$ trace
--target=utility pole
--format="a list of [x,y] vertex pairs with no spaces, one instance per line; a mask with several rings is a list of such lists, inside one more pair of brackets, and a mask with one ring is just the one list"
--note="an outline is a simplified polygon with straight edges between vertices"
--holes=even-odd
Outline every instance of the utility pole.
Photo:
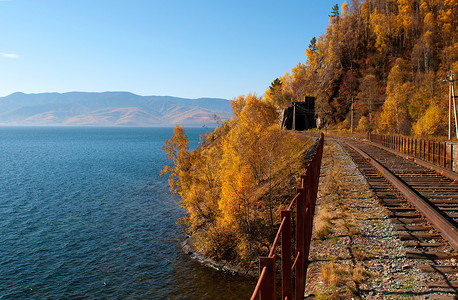
[[297,129],[296,128],[296,121],[295,123],[296,119],[296,104],[297,103],[293,102],[293,130]]
[[353,133],[353,116],[354,110],[353,106],[354,106],[353,100],[353,96],[352,95],[351,102],[351,133]]
[[456,138],[458,139],[458,124],[456,106],[455,96],[454,89],[454,83],[457,79],[453,79],[454,74],[450,73],[443,81],[449,83],[449,103],[448,134],[448,139],[451,140],[452,122],[452,116],[451,112],[452,108],[452,101],[453,103],[453,112],[455,123]]

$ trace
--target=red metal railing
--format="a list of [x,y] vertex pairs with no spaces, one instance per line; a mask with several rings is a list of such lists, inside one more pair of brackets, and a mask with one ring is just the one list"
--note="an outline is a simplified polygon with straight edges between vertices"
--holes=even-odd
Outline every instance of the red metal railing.
[[371,141],[406,154],[411,155],[439,166],[448,169],[453,170],[453,144],[451,143],[426,140],[400,136],[373,134],[369,134],[369,140]]
[[[306,274],[308,262],[308,257],[312,233],[313,217],[315,209],[324,139],[324,135],[322,133],[316,148],[301,178],[301,187],[297,189],[297,194],[290,204],[287,210],[281,210],[281,223],[271,247],[268,257],[260,257],[259,266],[259,278],[251,298],[253,300],[258,296],[262,300],[272,300],[276,299],[276,260],[275,249],[281,235],[281,269],[282,291],[282,299],[287,300],[292,300],[295,294],[295,299],[302,299],[304,294]],[[295,252],[294,261],[292,264],[292,211],[294,204],[296,204]],[[293,292],[293,277],[294,279],[294,293]]]

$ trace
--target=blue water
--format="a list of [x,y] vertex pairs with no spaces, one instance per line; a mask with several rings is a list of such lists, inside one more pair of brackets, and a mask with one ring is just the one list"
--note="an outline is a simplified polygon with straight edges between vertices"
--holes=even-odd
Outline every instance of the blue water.
[[[172,134],[173,128],[13,127],[0,127],[0,299],[85,298],[131,299],[136,298],[159,299],[247,299],[254,284],[251,280],[220,273],[200,265],[181,252],[179,245],[184,237],[176,221],[185,214],[177,205],[177,198],[169,193],[166,178],[159,177],[159,171],[166,162],[161,146]],[[206,131],[202,128],[188,128],[191,148],[198,146],[199,135]]]

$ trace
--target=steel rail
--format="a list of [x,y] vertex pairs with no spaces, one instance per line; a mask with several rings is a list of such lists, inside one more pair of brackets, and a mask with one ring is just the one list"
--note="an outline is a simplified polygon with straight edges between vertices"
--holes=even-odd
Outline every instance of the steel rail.
[[342,141],[346,144],[360,154],[364,158],[374,167],[396,188],[405,196],[407,200],[411,202],[424,218],[426,218],[431,225],[436,229],[445,240],[447,240],[454,250],[458,252],[458,229],[425,201],[400,180],[385,167],[365,152],[357,147],[346,141]]

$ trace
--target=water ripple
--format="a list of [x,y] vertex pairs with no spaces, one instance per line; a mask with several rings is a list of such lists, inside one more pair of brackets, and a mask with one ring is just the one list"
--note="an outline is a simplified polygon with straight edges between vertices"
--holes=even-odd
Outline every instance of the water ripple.
[[[176,199],[169,194],[165,178],[158,177],[159,170],[165,163],[161,148],[163,141],[171,136],[172,129],[138,128],[12,128],[0,127],[0,287],[0,299],[70,298],[79,299],[95,298],[134,299],[138,298],[165,299],[222,299],[220,291],[224,291],[226,299],[245,298],[254,283],[215,272],[199,265],[180,252],[178,245],[183,236],[175,222],[184,214],[176,203]],[[195,147],[202,129],[191,129],[190,139]]]

